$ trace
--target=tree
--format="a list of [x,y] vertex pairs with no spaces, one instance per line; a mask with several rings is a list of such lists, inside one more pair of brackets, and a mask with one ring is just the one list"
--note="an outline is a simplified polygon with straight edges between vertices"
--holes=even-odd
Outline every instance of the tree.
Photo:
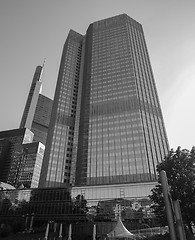
[[195,202],[195,147],[193,147],[191,151],[185,149],[181,150],[179,146],[175,152],[172,148],[171,150],[162,162],[157,165],[158,179],[158,184],[152,190],[152,194],[149,196],[152,202],[152,207],[156,215],[164,224],[166,223],[165,206],[162,193],[162,188],[159,174],[162,169],[166,172],[169,188],[170,194],[173,200],[179,199],[182,215],[183,221],[187,224],[191,231],[191,224],[195,222],[195,210],[194,206]]
[[87,200],[83,197],[85,196],[78,194],[80,195],[77,195],[73,202],[73,210],[74,214],[76,214],[86,216],[88,210],[87,205]]

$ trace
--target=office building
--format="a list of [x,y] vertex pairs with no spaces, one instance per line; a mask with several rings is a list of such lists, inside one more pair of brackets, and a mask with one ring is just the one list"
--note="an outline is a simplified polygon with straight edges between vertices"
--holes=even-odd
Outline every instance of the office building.
[[46,142],[48,130],[52,107],[53,101],[49,98],[41,94],[39,94],[39,95],[35,111],[34,116],[31,127],[31,131],[35,134],[34,135],[33,141],[38,142],[40,142],[46,145]]
[[24,129],[18,129],[8,130],[0,132],[0,151],[1,149],[0,156],[0,181],[8,183],[14,186],[18,185],[19,169],[22,167],[23,163],[23,151],[22,144],[31,143],[33,139],[33,133],[28,129],[22,128]]
[[155,184],[157,179],[156,170],[156,164],[162,161],[168,151],[169,147],[156,87],[142,27],[139,23],[125,14],[94,22],[90,25],[85,35],[79,34],[71,29],[64,45],[55,93],[47,141],[40,182],[40,187],[59,187],[71,184],[73,188],[73,195],[82,194],[88,199],[127,197],[132,198],[137,196],[142,197],[149,195],[149,191]]
[[49,98],[41,94],[42,86],[41,78],[42,76],[43,70],[43,66],[37,66],[34,75],[31,85],[26,103],[21,121],[20,126],[20,128],[27,128],[31,130],[34,134],[34,138],[33,141],[42,142],[45,146],[47,135],[48,129],[51,113],[52,105],[53,101]]
[[24,128],[20,129],[7,130],[0,132],[0,181],[6,183],[10,184],[16,188],[22,185],[29,188],[37,188],[39,182],[40,174],[45,147],[42,143],[38,142],[33,142],[33,133],[29,129]]
[[30,143],[24,144],[21,146],[23,147],[24,157],[24,165],[20,174],[19,183],[24,185],[25,187],[32,188],[38,188],[42,163],[45,147],[46,146],[39,142],[34,142]]
[[37,105],[39,94],[41,91],[42,86],[41,77],[43,69],[43,67],[41,66],[37,66],[35,71],[31,85],[28,96],[26,104],[24,110],[20,125],[20,128],[26,128],[31,129],[32,123],[34,117],[35,111]]
[[41,94],[42,83],[41,82],[41,78],[43,70],[43,66],[37,66],[34,75],[21,121],[19,129],[8,130],[0,132],[0,181],[11,184],[16,187],[22,184],[26,187],[37,188],[38,186],[44,151],[46,142],[47,134],[51,113],[52,105],[53,101],[49,98]]

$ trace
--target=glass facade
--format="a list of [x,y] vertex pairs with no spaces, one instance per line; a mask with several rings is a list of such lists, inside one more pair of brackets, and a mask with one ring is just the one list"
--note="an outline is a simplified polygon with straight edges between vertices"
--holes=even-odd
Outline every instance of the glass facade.
[[102,185],[77,187],[73,187],[72,190],[72,197],[75,197],[79,195],[83,195],[88,202],[88,206],[95,206],[100,201],[106,201],[114,199],[126,199],[130,200],[135,199],[139,199],[148,198],[147,196],[151,194],[151,189],[155,187],[156,183],[154,182],[144,183],[131,183],[106,185]]
[[89,26],[85,37],[71,30],[64,46],[55,94],[51,119],[41,177],[40,187],[70,184],[77,186],[86,186],[152,182],[156,181],[156,164],[162,160],[168,151],[169,147],[156,88],[145,41],[142,27],[138,22],[124,14],[96,22]]
[[[94,224],[96,225],[96,234],[98,239],[103,239],[115,228],[117,221],[119,214],[126,228],[133,233],[147,236],[162,233],[160,228],[150,207],[151,203],[148,199],[144,198],[133,199],[116,198],[99,200],[99,196],[97,196],[96,203],[91,204],[85,199],[83,195],[71,196],[70,189],[62,188],[47,188],[43,189],[8,189],[0,190],[0,224],[14,227],[18,223],[20,223],[18,231],[30,231],[32,237],[43,239],[46,231],[46,227],[49,223],[49,239],[59,239],[60,225],[62,226],[61,233],[64,239],[68,239],[69,228],[70,222],[72,227],[72,239],[92,239]],[[37,236],[33,235],[33,231]]]
[[41,94],[42,86],[41,78],[43,70],[43,66],[37,66],[34,75],[28,96],[23,114],[20,125],[20,128],[27,128],[31,130],[34,134],[34,136],[33,141],[40,142],[44,144],[45,146],[46,142],[48,129],[51,115],[52,105],[53,101],[49,98]]
[[[137,218],[136,214],[127,217],[128,212],[127,209],[130,208],[136,210],[134,205],[137,203],[139,208],[146,206],[149,208],[151,203],[148,199],[144,198],[134,199],[129,200],[129,199],[118,198],[107,200],[103,199],[100,201],[96,198],[97,202],[91,206],[85,199],[82,195],[78,195],[74,197],[71,196],[69,189],[63,188],[46,188],[44,189],[8,189],[0,190],[0,221],[10,217],[22,217],[34,215],[35,220],[55,221],[60,221],[76,222],[76,223],[84,221],[90,223],[92,219],[97,223],[104,220],[116,220],[117,216],[115,209],[119,203],[122,208],[121,210],[123,220],[136,220]],[[140,211],[142,214],[141,219],[143,216],[145,211]],[[145,213],[145,217],[148,217]]]
[[46,142],[48,130],[52,107],[53,102],[54,101],[49,98],[41,94],[39,94],[39,95],[34,116],[32,123],[31,131],[35,134],[34,135],[33,141],[38,142],[40,142],[46,145]]
[[168,151],[168,144],[161,111],[151,67],[143,32],[141,25],[126,15],[124,14],[119,16],[96,22],[90,25],[86,37],[86,55],[83,78],[83,86],[82,90],[84,99],[81,103],[80,123],[77,158],[76,181],[75,186],[127,183],[156,181],[156,174],[155,170],[156,164],[162,160]]
[[42,143],[38,142],[34,142],[32,143],[24,144],[22,145],[23,149],[23,165],[21,169],[19,179],[19,183],[24,185],[25,187],[32,188],[37,188],[38,186],[42,164],[45,147]]
[[[18,217],[23,218],[30,217],[34,215],[35,220],[45,220],[45,222],[51,221],[55,219],[56,221],[63,220],[69,220],[73,218],[74,214],[72,211],[72,202],[70,194],[68,190],[64,188],[63,189],[56,188],[54,189],[28,189],[18,190],[19,189],[12,190],[0,190],[0,221],[10,218],[12,219]],[[29,220],[27,225],[30,225]]]
[[24,110],[20,125],[20,128],[28,128],[30,129],[31,127],[34,114],[34,113],[38,99],[42,84],[40,80],[41,78],[43,67],[41,66],[37,66],[34,74],[30,89],[27,100]]
[[77,100],[79,81],[79,77],[81,60],[82,42],[83,36],[71,30],[64,46],[61,62],[58,78],[54,99],[52,112],[48,135],[47,139],[46,148],[40,182],[40,186],[49,187],[57,186],[69,185],[70,174],[71,170],[71,163],[73,148],[73,141],[75,120]]
[[28,129],[17,129],[0,132],[0,181],[8,183],[17,188],[23,184],[25,187],[32,188],[37,188],[38,186],[42,164],[45,147],[42,143],[38,142],[33,142],[33,133]]
[[31,143],[33,139],[33,133],[28,129],[23,128],[25,129],[16,129],[4,131],[0,132],[0,168],[1,166],[0,173],[0,181],[5,182],[17,187],[19,183],[19,179],[21,171],[21,169],[23,169],[25,159],[24,156],[23,148],[23,144]]

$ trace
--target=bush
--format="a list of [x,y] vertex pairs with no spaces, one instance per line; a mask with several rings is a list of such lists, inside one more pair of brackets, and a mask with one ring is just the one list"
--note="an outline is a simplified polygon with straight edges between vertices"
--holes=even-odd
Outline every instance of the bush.
[[0,229],[0,237],[4,238],[8,236],[11,232],[11,227],[8,225],[3,224],[1,228]]
[[24,230],[25,228],[24,223],[20,221],[14,221],[12,227],[12,229],[13,233],[17,233]]

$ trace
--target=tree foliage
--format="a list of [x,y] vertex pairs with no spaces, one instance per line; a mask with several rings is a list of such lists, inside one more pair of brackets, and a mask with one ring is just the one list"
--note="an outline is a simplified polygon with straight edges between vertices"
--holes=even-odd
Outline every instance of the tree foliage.
[[77,195],[73,202],[73,212],[76,214],[85,215],[85,217],[88,210],[87,205],[87,200],[83,197],[85,196],[78,194],[80,195]]
[[157,217],[159,217],[162,223],[166,224],[165,206],[162,193],[162,188],[159,174],[162,169],[166,172],[169,188],[170,194],[173,200],[179,199],[183,219],[189,226],[192,222],[195,223],[195,210],[194,206],[195,202],[195,147],[193,147],[191,151],[185,149],[181,150],[179,146],[176,151],[172,149],[165,158],[162,162],[157,165],[158,179],[158,184],[152,190],[152,194],[149,196],[152,202],[152,206]]

